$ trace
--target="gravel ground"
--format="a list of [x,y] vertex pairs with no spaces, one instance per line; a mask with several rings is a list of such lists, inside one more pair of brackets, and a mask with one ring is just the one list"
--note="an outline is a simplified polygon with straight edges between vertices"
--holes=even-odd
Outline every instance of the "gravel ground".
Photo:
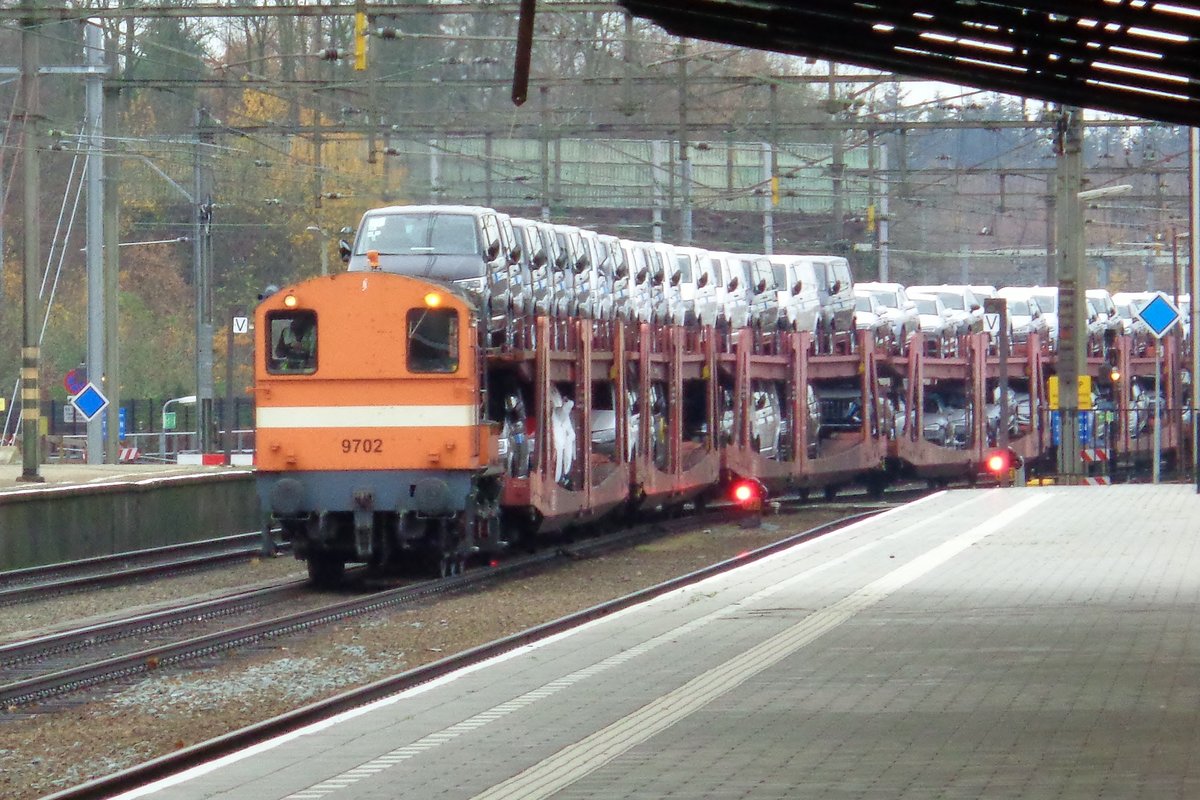
[[[759,529],[724,526],[669,536],[631,550],[567,563],[553,572],[499,584],[476,593],[443,598],[418,608],[382,612],[251,648],[208,663],[167,670],[111,691],[84,697],[71,710],[24,717],[16,708],[0,715],[0,798],[31,800],[222,734],[391,674],[401,672],[719,561],[849,513],[845,510],[813,509],[799,515],[770,519]],[[298,562],[286,556],[216,571],[162,580],[145,587],[105,590],[0,609],[0,640],[11,640],[36,630],[74,626],[83,620],[301,572]]]

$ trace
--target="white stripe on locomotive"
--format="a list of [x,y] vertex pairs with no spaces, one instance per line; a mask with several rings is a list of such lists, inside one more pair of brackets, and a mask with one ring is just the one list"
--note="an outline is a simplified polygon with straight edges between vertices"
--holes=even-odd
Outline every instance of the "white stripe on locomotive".
[[257,426],[261,428],[371,428],[464,427],[478,424],[478,409],[473,405],[380,405],[376,406],[325,406],[259,407],[256,414]]

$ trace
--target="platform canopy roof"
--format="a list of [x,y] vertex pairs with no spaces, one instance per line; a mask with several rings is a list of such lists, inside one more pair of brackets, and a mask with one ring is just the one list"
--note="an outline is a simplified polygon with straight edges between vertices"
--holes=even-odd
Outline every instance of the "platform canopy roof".
[[840,0],[620,0],[631,13],[653,20],[675,35],[801,55],[1078,106],[1187,125],[1200,125],[1200,3],[1193,0],[1024,0],[878,0],[872,3]]

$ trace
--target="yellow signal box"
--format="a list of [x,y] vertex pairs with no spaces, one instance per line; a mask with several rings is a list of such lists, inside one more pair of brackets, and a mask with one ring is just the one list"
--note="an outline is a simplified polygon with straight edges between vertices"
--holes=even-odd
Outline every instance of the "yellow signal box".
[[[1082,375],[1078,377],[1077,390],[1077,410],[1092,410],[1092,378],[1088,375]],[[1060,392],[1058,376],[1050,376],[1047,380],[1047,397],[1050,410],[1058,410],[1060,406]]]

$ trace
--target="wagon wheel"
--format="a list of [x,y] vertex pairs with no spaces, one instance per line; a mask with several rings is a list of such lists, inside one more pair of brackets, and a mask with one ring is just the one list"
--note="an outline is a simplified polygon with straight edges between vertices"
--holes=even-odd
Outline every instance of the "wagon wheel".
[[310,553],[307,560],[307,568],[310,581],[315,587],[323,589],[334,589],[340,586],[344,576],[345,566],[345,561],[340,557],[330,553]]

